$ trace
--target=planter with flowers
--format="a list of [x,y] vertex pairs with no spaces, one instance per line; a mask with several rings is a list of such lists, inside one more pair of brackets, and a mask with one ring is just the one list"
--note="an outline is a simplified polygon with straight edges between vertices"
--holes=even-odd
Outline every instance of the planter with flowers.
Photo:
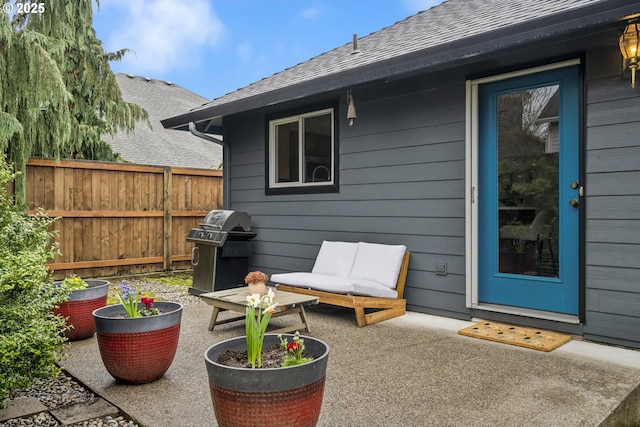
[[77,276],[73,275],[62,280],[54,282],[52,286],[58,286],[69,290],[69,296],[67,301],[60,304],[53,312],[66,318],[66,328],[64,333],[68,340],[72,341],[85,339],[92,337],[95,333],[95,327],[92,314],[94,310],[106,306],[109,287],[109,281],[103,280],[84,280]]
[[257,294],[263,296],[266,292],[266,284],[269,278],[266,274],[260,271],[254,271],[247,274],[245,278],[245,283],[247,284],[249,293],[250,295]]
[[265,334],[266,327],[277,304],[274,291],[270,289],[265,295],[254,294],[247,296],[246,323],[246,336],[229,339],[215,344],[206,350],[204,356],[208,374],[211,398],[217,423],[221,427],[246,426],[316,426],[322,405],[329,350],[329,346],[322,341],[308,336],[302,337],[297,333],[283,335]]
[[162,377],[171,365],[176,353],[179,337],[183,305],[175,302],[154,302],[153,298],[141,296],[135,290],[126,285],[123,280],[117,297],[121,304],[103,307],[93,312],[101,358],[108,372],[119,382],[127,384],[142,384],[154,381]]

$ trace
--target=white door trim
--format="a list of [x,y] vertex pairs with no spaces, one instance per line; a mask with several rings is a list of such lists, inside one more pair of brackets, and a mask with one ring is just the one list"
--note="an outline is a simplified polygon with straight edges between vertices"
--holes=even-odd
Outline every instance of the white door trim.
[[466,307],[470,308],[560,321],[570,323],[579,323],[579,317],[575,316],[504,306],[479,303],[478,298],[478,184],[478,87],[482,84],[581,64],[579,58],[551,64],[466,81],[465,172],[465,250],[466,258],[465,262],[466,284]]

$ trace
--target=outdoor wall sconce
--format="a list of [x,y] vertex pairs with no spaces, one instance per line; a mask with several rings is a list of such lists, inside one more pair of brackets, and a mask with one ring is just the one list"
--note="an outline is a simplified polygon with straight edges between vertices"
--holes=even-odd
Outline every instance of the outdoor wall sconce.
[[354,101],[351,90],[347,90],[347,100],[348,106],[347,115],[347,119],[349,119],[349,126],[353,126],[354,121],[357,117]]
[[638,23],[631,23],[626,26],[624,33],[620,36],[619,45],[623,58],[629,63],[628,67],[630,68],[632,80],[632,88],[635,88],[635,74],[638,67],[640,44],[640,29]]

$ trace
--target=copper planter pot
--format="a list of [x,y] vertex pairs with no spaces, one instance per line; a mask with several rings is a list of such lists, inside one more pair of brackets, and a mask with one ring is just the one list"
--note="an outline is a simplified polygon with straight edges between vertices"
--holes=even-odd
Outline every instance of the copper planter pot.
[[[67,339],[71,341],[81,340],[92,337],[95,333],[95,328],[93,316],[93,311],[106,305],[110,281],[102,280],[84,280],[88,285],[87,289],[82,289],[71,291],[69,298],[66,302],[61,303],[59,307],[53,310],[53,312],[66,318],[66,324],[70,327],[64,332]],[[54,287],[58,285],[62,282],[58,281],[53,283]]]
[[[226,366],[216,363],[218,356],[225,350],[246,350],[245,336],[224,340],[208,348],[204,354],[209,381],[212,403],[219,427],[260,426],[281,427],[286,426],[311,427],[317,424],[322,404],[329,350],[329,346],[323,341],[304,335],[305,352],[315,356],[313,361],[301,365],[278,368],[239,368]],[[276,334],[266,334],[263,349],[280,342]],[[294,335],[283,334],[290,342]]]
[[178,344],[183,305],[175,302],[154,302],[154,307],[160,309],[161,313],[157,315],[133,318],[126,317],[126,313],[122,305],[111,305],[98,309],[93,312],[96,328],[98,344],[102,360],[108,372],[119,382],[127,384],[142,384],[154,381],[162,377],[169,368],[175,356]]

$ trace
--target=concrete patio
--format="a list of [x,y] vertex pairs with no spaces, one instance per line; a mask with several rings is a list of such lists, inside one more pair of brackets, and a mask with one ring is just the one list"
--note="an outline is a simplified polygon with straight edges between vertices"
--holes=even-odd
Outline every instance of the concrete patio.
[[[640,418],[640,351],[631,350],[574,340],[549,353],[461,336],[456,331],[473,323],[415,313],[363,328],[356,327],[352,311],[320,305],[307,309],[312,336],[322,339],[331,346],[323,406],[318,425],[327,427],[348,426],[591,426],[638,425]],[[207,329],[212,308],[203,302],[184,306],[179,348],[172,366],[162,379],[146,385],[128,386],[117,384],[108,374],[101,361],[95,337],[71,344],[69,357],[61,363],[68,372],[143,426],[217,426],[211,404],[203,354],[208,347],[217,341],[245,334],[241,322],[216,327],[213,332]],[[274,326],[286,325],[288,318],[273,319]]]

